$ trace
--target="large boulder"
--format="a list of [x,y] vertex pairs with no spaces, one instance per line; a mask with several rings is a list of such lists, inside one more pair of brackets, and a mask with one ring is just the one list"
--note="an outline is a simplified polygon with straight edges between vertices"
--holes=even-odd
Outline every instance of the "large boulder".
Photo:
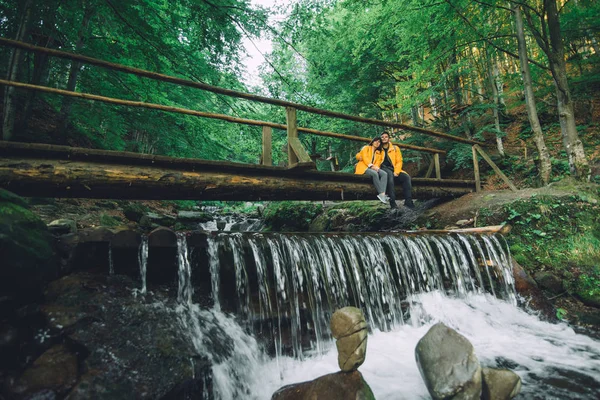
[[517,374],[510,370],[489,368],[482,368],[483,386],[482,400],[508,400],[513,398],[520,392],[521,386],[521,379]]
[[367,326],[364,316],[358,308],[352,307],[345,307],[336,311],[333,315],[330,322],[331,331],[336,341],[336,345],[338,352],[338,364],[342,370],[347,372],[357,369],[364,361],[366,356],[367,340],[368,333]]
[[40,294],[45,283],[57,277],[59,270],[59,264],[54,249],[54,240],[43,221],[28,209],[24,200],[7,191],[0,189],[0,261],[0,297],[7,296],[18,301],[32,301]]
[[437,323],[428,332],[417,344],[415,351],[416,360],[420,371],[430,394],[434,400],[448,399],[461,400],[480,399],[482,387],[481,367],[472,345],[465,337],[442,323]]
[[359,371],[354,371],[350,372],[339,372],[322,376],[312,381],[305,382],[284,386],[274,393],[271,399],[274,400],[346,400],[350,399],[355,400],[370,400],[375,398],[369,386]]

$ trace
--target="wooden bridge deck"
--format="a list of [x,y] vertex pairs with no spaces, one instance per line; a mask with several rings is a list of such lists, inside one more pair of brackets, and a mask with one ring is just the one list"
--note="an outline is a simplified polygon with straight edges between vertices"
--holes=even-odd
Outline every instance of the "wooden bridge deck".
[[[52,197],[181,200],[187,199],[202,200],[375,200],[375,190],[369,178],[347,173],[317,171],[301,164],[292,168],[192,159],[185,159],[161,156],[50,145],[9,142],[0,142],[0,186],[23,196]],[[462,180],[413,178],[413,197],[420,199],[457,197],[475,190],[475,181]],[[402,198],[401,189],[397,187],[398,198]]]

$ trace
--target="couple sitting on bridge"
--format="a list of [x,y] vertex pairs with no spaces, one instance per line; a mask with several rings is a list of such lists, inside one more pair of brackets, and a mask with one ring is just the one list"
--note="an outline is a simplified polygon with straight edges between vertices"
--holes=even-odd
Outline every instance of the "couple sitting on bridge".
[[412,200],[412,193],[411,178],[406,172],[402,170],[403,160],[401,152],[399,147],[392,144],[388,133],[384,132],[381,136],[376,137],[372,139],[369,145],[363,147],[360,152],[355,155],[359,163],[356,165],[355,174],[365,174],[372,177],[374,185],[378,193],[377,198],[384,203],[389,202],[392,209],[397,208],[394,185],[396,177],[401,185],[405,199],[404,205],[409,208],[415,208],[414,204]]

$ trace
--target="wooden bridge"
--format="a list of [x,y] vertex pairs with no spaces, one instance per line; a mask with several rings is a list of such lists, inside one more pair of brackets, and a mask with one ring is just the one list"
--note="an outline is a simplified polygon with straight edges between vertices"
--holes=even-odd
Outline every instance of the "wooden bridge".
[[[345,173],[317,171],[314,163],[299,140],[298,132],[361,142],[370,142],[369,138],[297,127],[296,110],[396,129],[412,131],[442,139],[471,144],[473,149],[474,180],[441,179],[440,155],[446,154],[444,150],[396,143],[401,148],[430,153],[433,157],[425,178],[413,177],[413,198],[456,197],[480,189],[478,154],[488,162],[512,190],[516,189],[480,147],[483,143],[423,128],[399,123],[354,116],[281,100],[239,92],[83,56],[0,38],[1,45],[37,52],[229,96],[285,107],[287,125],[148,103],[130,101],[4,80],[0,80],[1,85],[132,107],[140,107],[221,120],[241,124],[263,126],[263,138],[261,164],[246,164],[196,159],[185,159],[162,156],[30,143],[0,142],[0,186],[23,196],[97,198],[227,200],[340,200],[373,199],[375,190],[369,177]],[[271,144],[272,129],[281,129],[287,132],[288,167],[272,167]]]

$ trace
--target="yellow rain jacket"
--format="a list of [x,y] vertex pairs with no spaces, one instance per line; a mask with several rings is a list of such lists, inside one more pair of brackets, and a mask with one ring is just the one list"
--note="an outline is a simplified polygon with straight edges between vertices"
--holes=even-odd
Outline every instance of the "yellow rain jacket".
[[[403,160],[402,154],[399,147],[390,142],[387,154],[391,162],[394,167],[394,174],[399,174],[402,172]],[[385,152],[386,151],[382,150],[382,163],[383,161],[383,157],[385,157]]]
[[362,148],[359,153],[356,154],[356,158],[358,162],[355,168],[355,174],[364,174],[367,169],[369,164],[373,164],[378,167],[380,167],[382,162],[383,162],[384,152],[380,150],[378,151],[373,152],[373,148],[370,144]]

